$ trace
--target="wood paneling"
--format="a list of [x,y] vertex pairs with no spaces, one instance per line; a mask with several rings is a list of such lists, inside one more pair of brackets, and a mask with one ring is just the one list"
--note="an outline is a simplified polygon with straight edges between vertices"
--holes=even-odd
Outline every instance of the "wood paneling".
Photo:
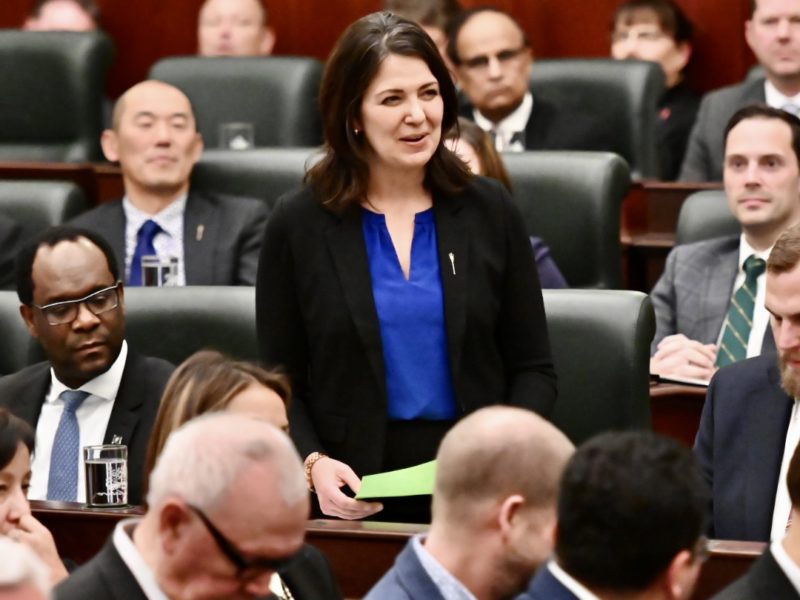
[[[137,0],[133,3],[114,0],[99,0],[105,27],[117,44],[117,58],[109,82],[109,93],[114,96],[145,77],[151,65],[160,58],[171,55],[192,54],[196,49],[196,15],[203,0]],[[563,56],[604,56],[608,54],[610,16],[618,0],[599,0],[572,2],[560,0],[495,0],[494,4],[510,11],[520,20],[530,36],[536,55],[543,58]],[[743,39],[743,24],[749,14],[749,0],[677,0],[697,27],[695,51],[688,78],[694,87],[703,91],[734,82],[742,78],[754,60]],[[276,54],[312,55],[324,60],[336,39],[350,22],[382,6],[381,0],[296,0],[289,2],[268,1],[272,10],[272,21],[277,32]],[[0,0],[0,27],[15,27],[21,23],[33,0]],[[484,0],[464,0],[465,5],[485,4]]]

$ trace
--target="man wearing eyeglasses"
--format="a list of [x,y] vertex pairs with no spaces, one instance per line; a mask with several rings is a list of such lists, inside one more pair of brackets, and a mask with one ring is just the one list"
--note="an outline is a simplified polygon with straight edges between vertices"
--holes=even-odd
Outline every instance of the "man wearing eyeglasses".
[[[302,560],[303,540],[310,507],[302,463],[288,436],[268,423],[242,415],[217,412],[195,418],[170,435],[149,480],[148,513],[140,520],[122,521],[102,551],[55,589],[55,600],[122,598],[129,600],[229,600],[269,597],[277,571],[282,574]],[[276,591],[283,593],[279,582]]]
[[508,14],[497,8],[483,7],[464,11],[452,20],[448,28],[448,55],[455,68],[458,82],[467,102],[462,105],[461,115],[474,121],[493,136],[498,151],[550,150],[601,150],[608,147],[604,129],[592,116],[566,109],[537,92],[535,98],[528,89],[533,60],[530,45],[526,35],[518,23]]
[[57,227],[47,231],[21,249],[17,259],[17,292],[21,303],[20,312],[31,335],[39,341],[47,360],[0,379],[0,402],[36,429],[36,444],[29,498],[81,502],[85,500],[82,446],[117,443],[128,446],[128,496],[131,503],[140,504],[142,500],[142,473],[147,444],[162,393],[174,366],[164,360],[141,356],[128,347],[124,339],[125,321],[123,289],[113,251],[103,238],[92,232],[70,227]]

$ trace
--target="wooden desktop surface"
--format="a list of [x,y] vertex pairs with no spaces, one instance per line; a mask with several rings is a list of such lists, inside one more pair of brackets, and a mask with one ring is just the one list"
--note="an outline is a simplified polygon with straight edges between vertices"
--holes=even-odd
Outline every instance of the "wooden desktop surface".
[[[392,565],[395,558],[412,535],[425,531],[427,527],[422,525],[370,522],[357,522],[326,520],[311,520],[307,528],[307,541],[321,550],[328,558],[344,595],[349,598],[361,598]],[[90,509],[76,503],[32,501],[33,514],[52,532],[61,556],[83,563],[101,548],[119,520],[142,515],[140,507],[124,510]],[[694,600],[705,600],[741,575],[764,549],[765,544],[727,541],[710,541],[710,557],[703,567]]]

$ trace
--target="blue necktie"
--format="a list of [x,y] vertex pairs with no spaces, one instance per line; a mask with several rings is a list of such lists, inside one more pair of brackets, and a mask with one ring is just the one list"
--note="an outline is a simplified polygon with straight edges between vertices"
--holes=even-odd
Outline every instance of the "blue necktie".
[[128,283],[131,286],[140,286],[143,284],[142,277],[141,260],[143,256],[152,255],[157,255],[153,242],[155,236],[163,230],[154,220],[147,220],[142,225],[137,233],[137,244],[130,266],[130,273]]
[[80,457],[80,431],[76,411],[85,399],[89,396],[89,392],[66,390],[60,396],[64,402],[64,409],[55,436],[52,448],[48,481],[47,500],[76,501],[77,497],[78,480]]

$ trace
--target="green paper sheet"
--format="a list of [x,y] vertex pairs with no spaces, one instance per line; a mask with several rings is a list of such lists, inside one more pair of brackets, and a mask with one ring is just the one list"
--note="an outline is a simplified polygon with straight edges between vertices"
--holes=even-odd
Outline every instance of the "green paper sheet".
[[433,493],[436,468],[436,460],[412,467],[378,474],[365,476],[362,480],[356,499],[364,499],[429,495]]

